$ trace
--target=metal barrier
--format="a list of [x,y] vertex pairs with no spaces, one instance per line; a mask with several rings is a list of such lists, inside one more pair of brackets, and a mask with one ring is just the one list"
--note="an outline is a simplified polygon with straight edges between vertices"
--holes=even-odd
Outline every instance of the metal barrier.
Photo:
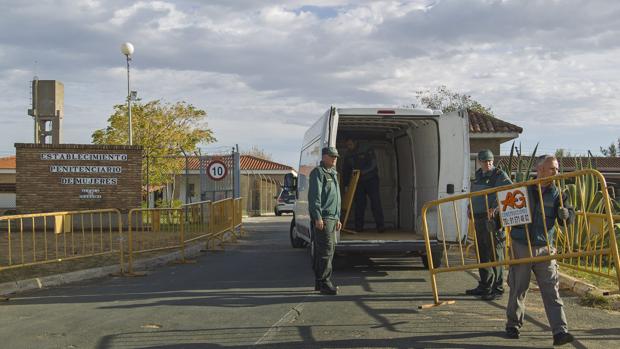
[[186,244],[200,240],[206,240],[207,248],[211,240],[217,239],[224,242],[226,232],[231,232],[230,238],[235,242],[237,237],[235,233],[237,229],[242,232],[242,214],[241,199],[234,199],[230,198],[214,202],[206,201],[183,205],[179,208],[148,208],[133,209],[129,211],[128,248],[128,272],[133,274],[133,265],[134,255],[139,254],[174,249],[179,249],[182,264],[188,262],[185,257]]
[[[612,208],[605,179],[598,171],[587,169],[545,178],[444,198],[426,203],[422,209],[423,230],[426,246],[431,284],[435,305],[452,302],[440,302],[437,289],[436,274],[482,268],[548,261],[555,259],[563,266],[615,280],[620,290],[620,261],[616,236],[620,217],[613,215]],[[492,247],[491,261],[481,262],[479,247],[475,230],[472,199],[483,197],[487,210],[491,208],[489,202],[489,194],[496,195],[502,224],[508,231],[510,226],[524,226],[529,257],[515,258],[509,231],[504,246],[504,260],[498,259],[495,250],[496,241],[494,236],[489,237]],[[560,207],[572,207],[576,210],[574,221],[547,222],[545,211],[551,209],[543,204],[543,188],[551,184],[567,195],[568,203],[560,196]],[[533,241],[527,224],[522,224],[536,215],[540,215],[544,233],[544,244],[539,246]],[[433,258],[431,246],[431,232],[442,245],[441,258]],[[546,255],[533,256],[532,246],[546,249]],[[433,260],[444,260],[444,266],[434,266]],[[468,258],[469,247],[473,249],[474,258]],[[531,205],[538,202],[536,212],[531,212]],[[528,188],[534,192],[534,197],[527,196]],[[468,235],[470,243],[467,247]]]
[[230,239],[236,241],[237,233],[242,234],[242,199],[229,198],[212,203],[207,201],[184,205],[179,208],[142,208],[130,210],[127,215],[127,232],[123,228],[123,215],[116,209],[73,211],[5,216],[0,216],[0,271],[4,270],[102,255],[119,254],[120,273],[125,272],[125,252],[127,256],[127,271],[133,274],[133,263],[135,255],[145,253],[179,248],[182,262],[187,262],[185,255],[186,244],[205,238],[207,247],[212,239],[218,239],[223,242],[227,232],[231,232]]
[[123,249],[122,220],[120,211],[115,209],[72,211],[4,216],[0,216],[0,271],[15,268],[38,265],[82,258],[112,254],[118,253],[122,273],[123,261]]

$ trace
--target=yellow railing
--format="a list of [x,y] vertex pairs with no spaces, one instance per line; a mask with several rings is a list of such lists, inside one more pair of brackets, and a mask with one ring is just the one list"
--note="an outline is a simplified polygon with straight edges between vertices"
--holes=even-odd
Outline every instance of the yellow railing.
[[[199,240],[205,240],[207,248],[212,240],[217,239],[222,242],[226,239],[236,240],[237,232],[242,233],[242,200],[233,198],[212,202],[208,201],[188,204],[178,208],[139,208],[130,210],[125,216],[115,209],[56,212],[51,213],[4,216],[0,217],[0,270],[30,266],[94,256],[118,253],[121,273],[126,271],[132,274],[136,255],[166,250],[179,250],[182,261],[185,261],[186,245]],[[125,269],[125,258],[128,265]]]
[[[435,305],[440,304],[436,281],[436,274],[504,265],[509,265],[556,260],[565,266],[615,280],[620,289],[620,262],[615,225],[620,220],[620,216],[613,216],[605,179],[598,171],[586,169],[543,179],[538,179],[497,188],[453,196],[426,203],[422,210],[423,232],[426,244],[431,284]],[[526,191],[525,187],[533,186],[537,194],[529,199],[529,207],[537,201],[542,208],[533,212],[529,211],[531,216],[540,215],[544,218],[547,207],[541,205],[543,188],[552,183],[563,193],[570,193],[568,199],[576,204],[578,210],[574,221],[566,220],[554,224],[556,234],[551,239],[549,233],[553,226],[548,226],[546,221],[542,219],[545,238],[545,247],[552,252],[547,255],[533,257],[531,235],[525,225],[526,244],[529,250],[529,258],[515,258],[510,245],[510,233],[504,248],[504,260],[499,259],[495,251],[495,236],[490,236],[492,254],[491,261],[480,262],[480,253],[475,226],[471,223],[474,219],[472,199],[483,196],[488,211],[489,207],[488,194],[496,195],[500,192],[516,192],[519,188]],[[575,188],[587,182],[591,188],[600,190],[600,204],[593,206],[592,199],[586,193]],[[573,190],[567,190],[566,182],[572,182]],[[560,208],[569,205],[560,198]],[[443,265],[434,265],[433,261],[443,261]],[[437,240],[439,249],[430,240]],[[469,251],[475,255],[469,259]]]
[[0,270],[22,267],[109,254],[119,254],[119,261],[122,269],[123,261],[123,249],[122,220],[120,211],[115,209],[71,211],[5,216],[0,216]]
[[225,232],[231,232],[230,239],[236,240],[235,229],[241,230],[241,199],[226,199],[215,202],[207,201],[183,205],[179,208],[143,208],[130,210],[129,215],[128,244],[128,265],[127,270],[132,274],[135,255],[164,250],[171,250],[178,249],[181,255],[181,261],[185,262],[186,244],[200,240],[206,240],[207,248],[212,240],[217,239],[221,242],[225,241]]

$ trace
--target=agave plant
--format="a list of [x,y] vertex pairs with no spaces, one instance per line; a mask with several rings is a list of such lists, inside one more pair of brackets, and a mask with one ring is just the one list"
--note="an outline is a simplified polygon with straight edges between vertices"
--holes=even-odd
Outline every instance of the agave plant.
[[[566,226],[562,223],[556,227],[556,246],[565,252],[607,248],[610,241],[608,237],[601,235],[607,230],[605,222],[592,216],[588,217],[582,213],[599,214],[605,213],[605,197],[598,179],[593,175],[584,175],[575,180],[561,180],[560,187],[568,197],[568,202],[578,213],[573,225]],[[524,156],[521,151],[521,145],[517,148],[513,142],[506,166],[497,165],[511,175],[514,182],[523,182],[531,179],[531,173],[538,148],[538,143],[530,156]],[[582,267],[604,269],[603,266],[609,266],[609,259],[599,256],[598,258],[592,257],[586,257],[579,259],[574,259],[563,261],[575,266]],[[575,170],[590,169],[596,169],[590,155],[586,163],[582,162],[580,158],[575,158]],[[611,200],[613,214],[620,214],[620,202]],[[620,222],[613,227],[619,242],[620,240]],[[563,162],[560,157],[560,172],[564,173]]]
[[[514,140],[511,146],[510,154],[505,168],[502,163],[497,166],[506,172],[506,173],[510,175],[514,182],[521,182],[529,180],[531,176],[532,165],[533,166],[537,151],[538,147],[538,142],[536,145],[532,153],[529,157],[523,155],[520,149],[522,149],[521,144],[516,148]],[[514,168],[514,176],[512,176],[513,170]]]
[[[570,205],[574,207],[577,214],[574,224],[567,227],[560,226],[558,232],[558,247],[566,251],[593,250],[608,248],[610,240],[606,234],[607,230],[607,223],[599,214],[606,213],[605,198],[602,185],[596,176],[587,174],[575,179],[572,184],[562,180],[561,186],[568,195]],[[611,261],[607,256],[577,258],[565,262],[582,268],[605,270]],[[575,170],[590,169],[596,169],[590,156],[585,164],[580,158],[575,158]],[[612,214],[620,212],[619,202],[610,198]],[[617,242],[620,238],[620,224],[616,223],[613,228]]]

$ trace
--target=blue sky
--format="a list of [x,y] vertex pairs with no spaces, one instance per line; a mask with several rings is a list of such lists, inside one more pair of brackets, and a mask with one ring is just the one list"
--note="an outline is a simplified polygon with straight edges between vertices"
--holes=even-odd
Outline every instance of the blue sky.
[[470,95],[493,110],[500,118],[525,128],[519,140],[527,152],[539,142],[541,151],[550,152],[562,147],[574,153],[598,152],[599,147],[620,138],[619,98],[620,80],[620,2],[575,0],[555,1],[470,0],[426,1],[260,1],[256,0],[222,1],[180,0],[176,1],[72,0],[12,1],[0,0],[0,149],[0,155],[14,153],[13,142],[32,142],[32,119],[26,115],[30,99],[29,84],[33,77],[61,80],[65,86],[64,142],[69,143],[88,143],[93,130],[105,127],[113,105],[124,102],[126,91],[125,63],[119,47],[126,40],[136,47],[132,67],[132,86],[143,100],[187,101],[208,112],[207,123],[219,141],[206,149],[228,148],[238,143],[242,150],[256,146],[272,154],[274,160],[296,167],[304,130],[330,106],[397,106],[415,103],[415,91],[443,86]]

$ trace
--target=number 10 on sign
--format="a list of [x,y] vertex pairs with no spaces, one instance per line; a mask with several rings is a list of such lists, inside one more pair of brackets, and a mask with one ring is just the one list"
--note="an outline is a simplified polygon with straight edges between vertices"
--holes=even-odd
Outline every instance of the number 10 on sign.
[[208,175],[211,179],[216,180],[221,180],[226,177],[227,173],[227,167],[222,161],[216,160],[210,163],[207,170]]

